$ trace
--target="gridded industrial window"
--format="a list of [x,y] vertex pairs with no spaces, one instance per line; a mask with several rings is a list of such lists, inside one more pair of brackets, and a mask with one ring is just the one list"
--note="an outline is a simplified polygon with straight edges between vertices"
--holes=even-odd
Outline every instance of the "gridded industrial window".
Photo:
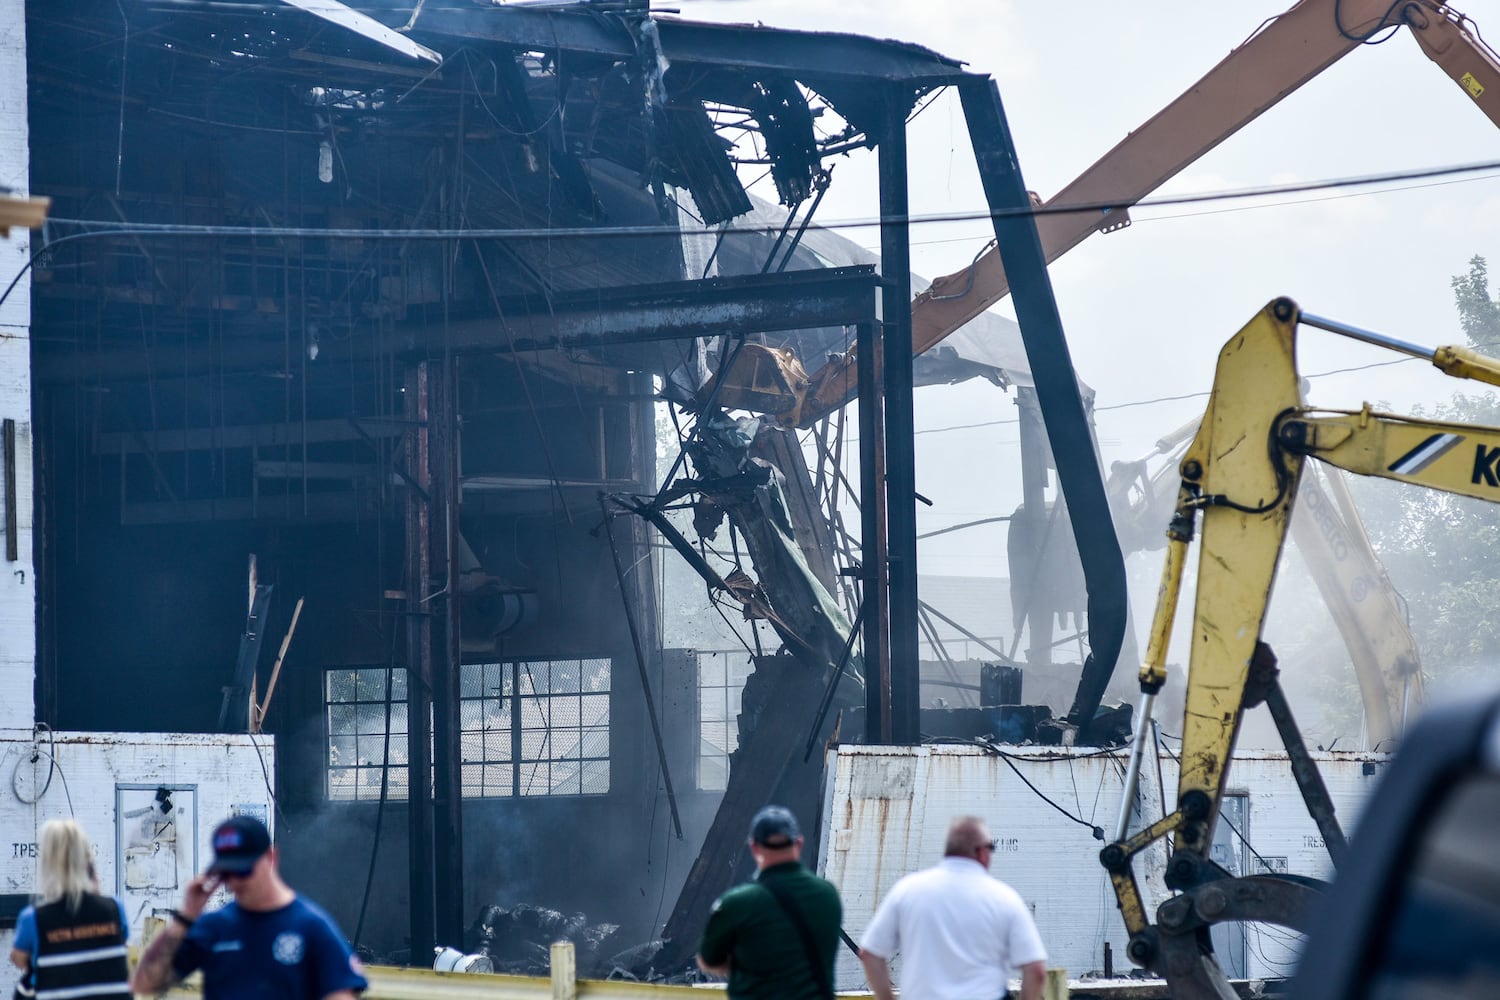
[[[381,793],[382,771],[389,769],[387,799],[404,801],[408,795],[407,746],[407,685],[405,668],[368,668],[338,668],[325,671],[328,751],[327,795],[330,800],[379,800]],[[387,758],[387,718],[389,718],[389,754]]]
[[461,670],[462,785],[464,797],[606,794],[610,787],[609,734],[611,662],[609,658],[536,660],[464,665]]
[[698,652],[699,690],[699,719],[698,788],[706,790],[722,790],[726,788],[729,772],[729,757],[738,747],[738,717],[741,706],[741,694],[753,665],[749,655],[742,651]]

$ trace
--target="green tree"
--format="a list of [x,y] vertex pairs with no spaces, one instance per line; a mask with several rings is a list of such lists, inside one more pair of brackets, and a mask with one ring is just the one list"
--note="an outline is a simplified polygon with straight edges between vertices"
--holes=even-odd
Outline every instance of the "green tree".
[[[1349,476],[1348,481],[1372,544],[1407,607],[1409,624],[1420,648],[1430,693],[1480,675],[1500,683],[1500,535],[1500,505],[1379,479]],[[1283,675],[1284,682],[1300,688],[1317,705],[1308,737],[1324,745],[1339,736],[1341,746],[1351,746],[1360,730],[1362,706],[1348,654],[1309,578],[1285,573],[1274,602],[1279,654],[1300,676]],[[1451,278],[1459,328],[1467,345],[1490,356],[1500,356],[1500,309],[1483,256],[1474,256],[1466,273]],[[1500,398],[1488,391],[1457,392],[1442,405],[1415,409],[1414,416],[1500,427]],[[1452,343],[1460,337],[1439,335],[1433,339]],[[1301,562],[1294,549],[1291,565]]]
[[1470,269],[1467,274],[1454,276],[1451,280],[1462,327],[1470,345],[1480,350],[1495,350],[1500,338],[1500,301],[1491,298],[1486,258],[1476,255],[1469,260]]
[[[1500,553],[1500,505],[1416,487],[1379,485],[1379,489],[1361,484],[1361,510],[1366,510],[1369,532],[1392,578],[1410,605],[1411,625],[1421,647],[1428,676],[1436,685],[1479,672],[1500,676]],[[1500,302],[1493,296],[1485,257],[1475,256],[1469,262],[1469,272],[1451,278],[1460,327],[1469,346],[1492,356],[1500,351]],[[1458,394],[1423,415],[1442,420],[1500,426],[1500,398],[1488,391]]]

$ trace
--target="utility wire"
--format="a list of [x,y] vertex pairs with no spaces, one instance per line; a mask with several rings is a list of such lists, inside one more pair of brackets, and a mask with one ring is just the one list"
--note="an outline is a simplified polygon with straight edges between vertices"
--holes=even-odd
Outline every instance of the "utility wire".
[[[819,225],[826,230],[875,227],[889,224],[916,225],[932,223],[1117,211],[1129,209],[1242,200],[1285,194],[1391,184],[1409,180],[1500,172],[1500,160],[1468,163],[1218,191],[1132,200],[1111,200],[913,215],[895,215],[829,221]],[[49,221],[56,225],[99,226],[94,235],[180,235],[296,238],[432,240],[475,239],[548,239],[678,235],[680,227],[662,224],[629,226],[431,229],[209,226],[168,223],[121,223],[117,220],[93,220],[52,217]],[[781,226],[770,222],[729,228],[729,232],[775,234]]]
[[[1459,177],[1434,181],[1430,183],[1416,184],[1385,188],[1377,191],[1357,191],[1324,196],[1250,205],[1242,205],[1212,210],[1161,215],[1152,215],[1134,219],[1132,224],[1137,226],[1155,222],[1190,219],[1225,214],[1319,203],[1331,201],[1410,191],[1494,179],[1499,175],[1483,175]],[[956,243],[971,243],[978,239],[991,238],[985,233],[924,240],[911,240],[911,246],[926,246]],[[878,253],[880,247],[864,244],[858,244],[870,253]]]
[[[1208,397],[1211,391],[1199,391],[1190,393],[1155,397],[1104,406],[1095,406],[1093,412],[1097,413],[1138,407],[1166,402],[1179,401]],[[1303,376],[1310,379],[1357,372],[1421,360],[1417,358],[1405,357],[1393,360],[1328,370]],[[916,435],[1019,424],[1019,418],[1007,418],[988,421],[915,430]]]
[[1091,830],[1093,838],[1102,842],[1105,838],[1103,829],[1071,813],[1038,789],[1019,769],[1010,755],[988,740],[976,740],[976,744],[982,747],[992,754],[1001,758],[1030,790],[1055,810],[1073,822]]
[[[89,220],[55,216],[49,219],[49,226],[99,227],[60,236],[34,251],[0,295],[0,306],[8,299],[17,284],[42,256],[69,242],[95,238],[179,236],[374,240],[541,239],[553,241],[571,238],[597,239],[611,237],[681,235],[681,227],[665,225],[594,227],[425,229],[209,226],[168,223],[122,223],[116,220]],[[1500,160],[1251,188],[1127,201],[1106,201],[961,212],[828,221],[818,227],[824,231],[870,228],[887,224],[921,225],[930,223],[1028,217],[1089,212],[1101,214],[1137,207],[1145,208],[1259,198],[1272,195],[1397,183],[1401,181],[1500,171]],[[738,227],[725,227],[722,232],[774,234],[780,227],[768,223]]]

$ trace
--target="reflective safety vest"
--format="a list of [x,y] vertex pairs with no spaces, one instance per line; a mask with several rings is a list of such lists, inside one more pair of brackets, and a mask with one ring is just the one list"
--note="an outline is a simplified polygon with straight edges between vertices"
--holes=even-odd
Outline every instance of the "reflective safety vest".
[[77,909],[70,912],[66,899],[35,907],[38,942],[34,968],[36,1000],[131,1000],[126,942],[126,928],[122,925],[119,905],[112,897],[85,892]]

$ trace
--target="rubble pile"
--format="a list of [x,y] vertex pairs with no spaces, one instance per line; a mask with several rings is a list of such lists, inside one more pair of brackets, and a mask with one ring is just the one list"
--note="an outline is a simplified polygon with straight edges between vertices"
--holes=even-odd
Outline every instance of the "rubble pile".
[[577,974],[580,978],[647,981],[663,979],[651,966],[664,941],[657,939],[626,946],[618,938],[618,924],[606,923],[590,924],[585,913],[566,915],[553,909],[522,903],[508,908],[495,905],[484,906],[467,934],[465,944],[468,951],[488,956],[496,973],[548,976],[551,944],[565,939],[575,945]]

